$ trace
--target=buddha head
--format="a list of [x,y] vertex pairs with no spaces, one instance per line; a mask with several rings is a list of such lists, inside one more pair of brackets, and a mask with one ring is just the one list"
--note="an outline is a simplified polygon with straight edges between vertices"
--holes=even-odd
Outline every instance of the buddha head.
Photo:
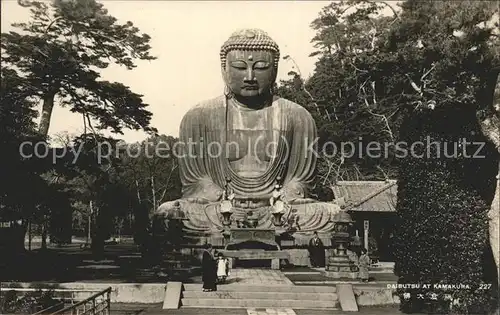
[[222,45],[220,53],[222,72],[226,86],[233,95],[237,97],[249,98],[256,97],[265,97],[271,95],[271,89],[276,79],[279,59],[279,47],[264,31],[257,29],[245,29],[233,33],[226,42]]

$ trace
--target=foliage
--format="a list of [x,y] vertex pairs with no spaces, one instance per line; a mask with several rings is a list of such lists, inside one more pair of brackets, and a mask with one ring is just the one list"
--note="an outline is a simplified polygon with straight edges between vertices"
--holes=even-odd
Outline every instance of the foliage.
[[[485,95],[480,88],[491,74],[488,70],[498,63],[499,40],[495,41],[494,27],[484,22],[492,21],[492,2],[463,2],[434,4],[414,1],[405,2],[403,6],[419,8],[418,14],[394,6],[386,2],[352,1],[338,1],[325,7],[311,25],[317,32],[312,41],[317,49],[312,55],[320,56],[313,75],[306,80],[300,77],[300,71],[291,73],[292,79],[280,83],[277,93],[309,108],[317,121],[321,143],[333,140],[338,150],[341,143],[354,143],[357,148],[360,143],[362,149],[356,151],[353,157],[342,158],[339,152],[335,158],[320,158],[319,174],[332,174],[331,178],[320,178],[320,184],[334,184],[336,180],[369,179],[381,179],[396,177],[398,160],[394,155],[394,146],[389,146],[397,140],[402,119],[406,116],[429,107],[442,106],[470,106],[477,95]],[[369,142],[380,143],[383,155],[367,157],[367,146]],[[305,97],[304,91],[310,91],[310,98]],[[384,9],[390,14],[381,15]]]
[[[494,25],[495,2],[458,1],[454,2],[424,2],[408,1],[403,4],[403,9],[399,21],[393,25],[385,49],[394,56],[392,69],[401,71],[413,88],[413,93],[406,95],[406,103],[411,105],[411,109],[419,108],[435,104],[439,106],[462,106],[471,107],[484,105],[481,97],[484,92],[484,84],[494,73],[498,73],[498,67],[500,63],[499,52],[500,44],[498,40],[498,21]],[[398,60],[405,63],[396,67]]]
[[[317,32],[312,41],[318,50],[311,54],[319,57],[314,73],[306,80],[300,77],[300,73],[290,73],[295,76],[287,81],[282,81],[278,90],[279,94],[307,107],[315,118],[320,139],[319,146],[325,149],[319,159],[317,186],[330,187],[340,180],[383,180],[395,176],[397,163],[393,156],[391,144],[396,142],[400,119],[397,100],[399,96],[391,94],[386,86],[391,87],[395,81],[382,75],[384,70],[384,62],[379,50],[380,43],[394,17],[376,15],[387,5],[382,3],[359,1],[341,1],[331,3],[320,12],[320,16],[312,22],[311,26]],[[367,145],[371,142],[380,144],[379,157],[367,155]],[[327,141],[335,145],[324,146]],[[310,92],[308,97],[304,91]]]
[[[447,313],[472,314],[486,313],[494,302],[495,288],[484,289],[479,285],[494,283],[493,277],[487,270],[492,257],[485,257],[488,247],[488,238],[487,203],[478,191],[478,181],[471,180],[468,173],[462,171],[473,166],[467,155],[472,156],[478,148],[476,146],[462,147],[458,145],[464,138],[469,142],[481,140],[479,135],[472,135],[462,126],[470,126],[474,118],[457,109],[452,112],[443,109],[409,118],[402,131],[402,137],[411,144],[421,140],[425,144],[417,149],[414,155],[403,159],[398,180],[398,200],[397,207],[398,223],[395,232],[394,254],[396,263],[395,271],[400,284],[441,284],[468,285],[470,289],[465,288],[448,290],[428,288],[398,290],[401,301],[401,310],[406,313],[421,312],[443,314]],[[451,127],[442,122],[452,118],[458,125]],[[481,178],[491,180],[493,174],[491,170]],[[408,299],[403,298],[408,291],[412,296]],[[451,294],[451,299],[446,301],[445,294]],[[438,294],[437,299],[433,300],[431,294]],[[419,299],[417,294],[423,294],[424,299]],[[480,154],[489,154],[484,148]]]
[[177,159],[173,154],[174,143],[178,140],[174,137],[161,135],[162,136],[152,137],[142,142],[127,146],[126,150],[121,153],[121,162],[123,167],[122,180],[128,190],[134,197],[134,217],[135,219],[134,236],[137,242],[142,243],[146,240],[146,233],[150,225],[150,219],[160,204],[166,201],[177,199],[181,197],[181,186],[180,177],[178,171],[178,163]]
[[51,182],[60,186],[61,190],[68,194],[72,210],[76,212],[73,216],[74,228],[79,230],[79,234],[86,235],[90,218],[92,237],[104,240],[117,230],[117,225],[129,228],[128,233],[145,233],[148,226],[150,216],[162,202],[179,198],[181,186],[177,166],[177,160],[168,149],[174,148],[175,138],[166,136],[152,137],[140,143],[127,143],[95,134],[88,134],[72,138],[67,135],[60,136],[59,149],[64,149],[66,155],[57,162],[55,172],[49,176]]
[[[28,189],[21,189],[13,185],[8,194],[18,201],[21,206],[29,212],[23,214],[24,219],[36,212],[36,218],[46,226],[49,217],[52,234],[63,234],[63,230],[70,231],[68,223],[71,219],[71,204],[81,200],[87,204],[93,201],[99,216],[109,218],[116,214],[115,209],[129,209],[127,198],[113,198],[127,189],[117,181],[113,173],[118,164],[110,161],[105,166],[97,162],[98,141],[117,142],[111,139],[102,139],[98,132],[106,129],[116,133],[122,133],[123,128],[142,129],[148,132],[156,131],[150,125],[151,114],[142,100],[142,96],[133,92],[124,84],[102,80],[99,71],[108,67],[112,62],[130,70],[136,67],[135,60],[155,60],[150,54],[150,37],[143,33],[129,21],[122,25],[96,0],[83,0],[71,1],[55,0],[48,4],[38,1],[18,2],[31,11],[29,22],[12,24],[18,31],[3,33],[1,38],[2,56],[2,86],[7,81],[10,88],[7,96],[27,127],[34,131],[32,107],[41,101],[43,105],[37,132],[40,138],[32,143],[44,140],[48,133],[52,112],[55,105],[67,107],[73,112],[82,115],[85,132],[71,144],[67,143],[48,151],[62,153],[69,148],[83,149],[75,164],[72,160],[76,157],[70,152],[55,163],[49,158],[24,160],[20,169],[28,170],[30,164],[36,164],[36,172],[32,169],[26,172],[32,177],[23,176],[23,172],[15,172],[10,163],[8,179],[17,178],[23,183],[29,182]],[[5,135],[7,139],[17,139],[15,134],[22,134],[20,129]],[[96,224],[113,223],[111,219],[96,220]],[[2,118],[11,119],[17,117],[10,112],[5,117],[2,110]],[[18,154],[19,140],[11,148]],[[14,119],[13,123],[21,124],[21,120]]]
[[160,204],[166,201],[181,198],[181,185],[178,170],[178,161],[173,153],[173,149],[178,139],[170,136],[160,135],[159,136],[151,137],[140,143],[128,146],[127,151],[123,151],[121,155],[121,160],[123,164],[123,178],[129,190],[136,192],[138,200],[145,203],[150,210],[150,214],[157,209]]
[[0,128],[0,144],[2,148],[2,163],[0,163],[0,172],[2,176],[0,187],[0,204],[2,208],[0,215],[3,219],[12,219],[27,218],[32,216],[35,210],[35,206],[42,198],[41,191],[46,190],[47,186],[39,175],[48,168],[43,159],[35,159],[27,160],[22,158],[19,151],[22,142],[35,142],[39,139],[36,135],[35,126],[32,121],[36,114],[33,103],[25,97],[27,92],[19,83],[22,79],[12,70],[2,67],[1,78],[1,87]]
[[11,69],[15,69],[22,80],[20,83],[29,94],[44,102],[39,131],[43,136],[47,136],[55,97],[61,106],[69,107],[72,112],[81,113],[88,124],[93,118],[99,122],[98,128],[111,130],[119,134],[123,128],[152,130],[149,126],[151,115],[146,109],[147,105],[143,103],[141,96],[133,92],[123,84],[101,80],[98,70],[107,68],[110,60],[129,69],[135,68],[134,59],[151,60],[156,59],[149,55],[149,43],[150,37],[146,34],[139,34],[139,29],[130,21],[125,24],[118,24],[116,18],[109,15],[103,5],[93,0],[83,0],[73,1],[55,0],[50,7],[42,2],[34,1],[29,3],[31,18],[28,23],[18,23],[12,24],[22,32],[2,33],[1,43],[2,51],[2,63]]
[[[431,152],[431,156],[422,158],[415,155],[402,159],[398,181],[398,200],[397,209],[400,220],[396,237],[396,272],[399,277],[399,283],[433,283],[466,284],[471,286],[471,290],[451,290],[453,298],[458,300],[457,305],[424,303],[413,298],[406,300],[400,291],[402,310],[406,312],[436,312],[483,313],[492,306],[491,300],[497,290],[480,290],[480,283],[496,283],[495,276],[486,271],[493,260],[484,253],[488,251],[488,223],[487,218],[488,202],[491,202],[498,157],[490,148],[483,148],[484,159],[465,157],[463,143],[455,157],[443,157],[446,146],[457,146],[464,139],[484,142],[487,135],[481,133],[476,114],[492,102],[484,97],[490,93],[484,89],[495,76],[499,63],[497,34],[498,25],[489,25],[496,10],[491,2],[458,1],[454,2],[407,1],[403,3],[400,18],[391,28],[385,45],[380,49],[390,57],[389,69],[393,75],[405,80],[406,84],[400,91],[403,96],[400,100],[405,119],[401,131],[401,139],[407,143],[422,141],[437,142],[441,149],[441,157],[436,157],[437,150],[427,143],[422,152]],[[482,174],[481,181],[477,176],[478,172]]]
[[[18,292],[12,290],[7,292],[0,297],[0,310],[4,313],[17,314],[15,313],[26,314],[31,314],[36,312],[39,310],[50,308],[62,302],[54,298],[54,291],[44,291],[40,290],[33,292],[23,293],[19,296]],[[51,310],[56,311],[57,307]]]
[[28,222],[45,225],[48,217],[51,213],[51,209],[56,209],[56,212],[65,208],[64,204],[67,200],[67,196],[56,186],[46,181],[46,173],[54,167],[51,162],[52,150],[48,149],[47,156],[33,155],[29,158],[25,156],[32,154],[35,145],[40,144],[39,148],[44,148],[43,138],[38,135],[33,120],[36,116],[35,105],[33,99],[29,97],[29,90],[22,84],[23,80],[14,70],[2,67],[1,79],[2,87],[1,98],[2,106],[0,110],[0,143],[2,147],[2,162],[0,166],[0,172],[2,176],[2,182],[0,186],[0,218],[7,220],[14,220],[23,219],[23,226],[26,227]]
[[132,196],[120,178],[121,168],[121,162],[118,151],[119,141],[115,139],[105,137],[95,134],[85,134],[74,138],[71,142],[67,143],[65,149],[67,153],[65,157],[58,165],[58,179],[68,193],[74,210],[78,212],[77,217],[84,221],[85,231],[88,227],[89,219],[91,224],[92,238],[93,243],[103,243],[105,239],[109,238],[114,230],[114,217],[128,217],[130,203]]
[[[279,94],[307,106],[317,121],[321,141],[362,143],[361,152],[365,154],[366,142],[391,143],[402,140],[408,147],[415,141],[431,139],[442,145],[446,141],[456,146],[462,138],[484,142],[488,136],[481,131],[476,116],[493,102],[487,98],[500,66],[498,22],[493,18],[498,9],[495,2],[463,1],[410,1],[403,2],[400,8],[395,9],[386,2],[348,1],[335,2],[325,7],[311,26],[318,32],[312,41],[317,49],[312,55],[320,56],[313,75],[304,82],[299,73],[291,73],[293,77],[279,85]],[[483,151],[484,159],[472,159],[461,156],[455,159],[402,157],[391,146],[387,156],[380,158],[321,157],[318,168],[320,184],[332,185],[339,179],[382,179],[378,176],[398,177],[398,213],[400,220],[397,249],[397,270],[401,283],[429,283],[443,281],[472,284],[476,287],[489,276],[486,270],[491,258],[483,255],[487,247],[487,233],[486,211],[492,196],[498,164],[498,156],[489,145]],[[460,310],[478,310],[483,304],[487,309],[490,291],[462,291],[460,295]],[[407,304],[401,295],[403,311],[431,312],[432,305],[412,302]],[[450,312],[449,305],[442,305],[438,312]],[[384,7],[389,8],[390,16],[379,15]],[[441,249],[444,241],[447,249]]]

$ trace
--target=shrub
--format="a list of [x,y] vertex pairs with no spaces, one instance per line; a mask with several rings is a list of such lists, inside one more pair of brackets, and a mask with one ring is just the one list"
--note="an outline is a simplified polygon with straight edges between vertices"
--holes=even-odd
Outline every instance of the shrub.
[[[475,188],[472,181],[464,175],[464,166],[473,167],[471,160],[465,158],[460,152],[455,158],[446,158],[444,143],[448,143],[448,153],[451,154],[451,144],[456,144],[463,137],[471,139],[469,127],[473,125],[460,110],[432,113],[424,113],[414,117],[406,122],[400,136],[409,143],[420,141],[427,143],[437,142],[442,145],[439,151],[436,145],[425,145],[418,150],[417,154],[430,152],[429,156],[421,158],[413,156],[403,159],[400,168],[398,182],[398,199],[397,208],[398,222],[395,235],[395,271],[398,278],[398,284],[431,284],[431,288],[398,289],[398,294],[401,300],[401,310],[406,313],[420,312],[437,313],[484,313],[490,308],[495,289],[485,290],[480,284],[497,282],[487,278],[484,268],[485,263],[483,255],[488,246],[488,224],[487,217],[488,205]],[[462,285],[469,287],[446,290],[433,288],[434,284]],[[447,120],[454,122],[455,128],[442,123]],[[459,303],[452,306],[447,297]],[[412,294],[409,298],[406,293]]]

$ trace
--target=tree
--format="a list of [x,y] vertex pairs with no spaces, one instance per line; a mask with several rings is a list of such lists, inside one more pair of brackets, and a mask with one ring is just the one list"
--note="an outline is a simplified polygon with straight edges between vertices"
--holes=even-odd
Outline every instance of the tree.
[[109,237],[114,229],[113,222],[114,217],[123,215],[123,211],[128,208],[131,195],[127,188],[121,180],[121,161],[118,153],[119,141],[115,139],[103,137],[95,134],[84,134],[74,139],[71,145],[76,148],[81,148],[77,159],[72,155],[75,150],[68,150],[67,165],[62,164],[60,173],[66,183],[66,188],[72,195],[73,203],[82,202],[85,206],[83,210],[87,216],[87,224],[91,225],[92,248],[95,256],[102,257],[105,239]]
[[[498,149],[495,142],[498,137],[498,114],[495,110],[492,98],[498,75],[499,58],[498,23],[493,23],[499,8],[492,2],[457,1],[453,2],[407,1],[403,3],[399,20],[392,25],[382,52],[390,56],[387,71],[406,84],[399,90],[403,96],[399,102],[405,113],[405,122],[402,126],[402,139],[408,143],[429,137],[442,145],[446,143],[457,145],[461,139],[490,140],[492,144],[481,152],[487,159],[456,158],[436,159],[435,154],[420,160],[414,156],[404,160],[400,172],[397,210],[400,221],[396,250],[396,271],[402,283],[417,281],[426,282],[471,283],[472,290],[452,292],[455,298],[460,297],[458,312],[488,312],[491,305],[488,300],[490,294],[494,295],[494,291],[477,290],[478,285],[499,276],[493,272],[487,281],[489,257],[485,253],[488,249],[488,241],[492,247],[498,243],[498,234],[490,233],[488,240],[488,225],[487,210],[492,201],[496,185],[494,177],[498,171]],[[419,303],[412,299],[408,301],[403,300],[402,309],[406,311],[453,312],[449,304],[440,305]],[[443,242],[454,245],[447,247],[452,251],[459,252],[462,258],[440,252]],[[485,128],[484,116],[495,128]],[[429,199],[436,202],[431,205],[424,201]],[[426,221],[422,216],[434,218]],[[425,149],[433,149],[429,144]],[[482,174],[480,181],[477,174]]]
[[[40,175],[49,168],[45,160],[40,158],[24,159],[20,152],[21,145],[25,142],[33,143],[39,140],[33,122],[36,116],[35,105],[33,101],[26,97],[29,93],[20,83],[22,79],[12,70],[2,66],[1,77],[1,86],[0,101],[2,105],[0,109],[0,145],[2,149],[2,157],[0,165],[0,174],[2,174],[2,180],[0,184],[0,219],[8,221],[15,221],[23,219],[22,227],[25,231],[29,221],[35,219],[37,212],[37,204],[41,203],[44,197],[42,192],[47,190],[47,185]],[[12,240],[7,241],[16,246],[20,244],[21,248],[13,248],[16,252],[24,249],[24,238],[20,242]]]
[[[432,288],[404,289],[398,290],[401,300],[401,310],[406,313],[478,314],[488,313],[496,289],[482,290],[481,284],[492,283],[492,274],[487,271],[487,262],[492,258],[484,257],[488,245],[487,203],[478,189],[478,185],[471,179],[474,174],[488,181],[487,172],[470,172],[479,164],[465,157],[474,155],[477,147],[462,148],[455,146],[463,139],[476,143],[481,141],[481,135],[471,135],[469,127],[473,125],[474,117],[459,110],[453,111],[439,109],[408,118],[401,129],[401,138],[408,143],[423,142],[435,143],[439,145],[424,145],[402,160],[398,179],[397,214],[397,222],[395,232],[395,272],[398,277],[398,283],[462,284],[470,288],[441,291]],[[445,120],[453,120],[457,125],[444,124]],[[410,299],[404,298],[406,292],[411,294]],[[432,300],[432,294],[438,294],[437,299]],[[446,300],[446,294],[451,294],[451,300]],[[424,299],[418,298],[419,293],[423,295]]]
[[[380,12],[389,5],[385,3],[362,1],[338,1],[326,6],[310,25],[317,32],[312,41],[317,49],[311,56],[319,56],[314,73],[306,80],[300,75],[300,71],[291,72],[292,79],[280,83],[278,93],[283,96],[306,106],[315,118],[318,128],[319,138],[319,147],[323,149],[318,162],[317,187],[333,187],[338,180],[383,179],[394,178],[397,173],[397,161],[393,155],[393,146],[397,138],[401,117],[398,107],[398,95],[393,95],[386,88],[392,88],[391,78],[384,77],[384,56],[380,54],[379,48],[383,42],[390,25],[398,17],[395,10],[393,16],[381,16]],[[367,154],[370,143],[382,145],[377,153],[383,153],[378,157]],[[294,61],[289,55],[283,58]]]
[[170,136],[160,135],[161,136],[151,137],[142,142],[127,146],[127,150],[121,152],[122,166],[123,166],[121,176],[122,180],[134,197],[135,235],[135,240],[142,245],[146,238],[146,232],[153,214],[161,203],[170,200],[174,200],[181,197],[181,186],[180,177],[178,171],[178,161],[173,150],[178,139]]
[[[486,212],[493,199],[496,185],[494,177],[498,171],[498,154],[496,149],[498,134],[497,114],[492,97],[498,75],[499,55],[498,24],[494,24],[498,3],[466,1],[447,2],[405,1],[399,9],[394,9],[384,2],[352,1],[335,2],[324,8],[311,26],[318,32],[313,41],[318,49],[313,55],[320,55],[314,74],[301,86],[306,88],[314,101],[308,105],[318,124],[320,137],[337,142],[353,141],[360,136],[365,140],[387,143],[399,141],[409,146],[417,141],[429,139],[440,144],[458,145],[461,139],[492,142],[481,152],[487,159],[471,159],[460,155],[449,159],[438,158],[431,145],[423,148],[423,152],[430,150],[432,154],[424,158],[396,155],[402,151],[392,147],[388,158],[347,159],[325,160],[326,164],[319,164],[320,174],[333,174],[331,182],[343,177],[348,167],[368,178],[381,168],[383,175],[398,176],[398,198],[397,211],[399,218],[396,255],[396,269],[400,283],[470,283],[475,287],[470,291],[451,292],[460,299],[458,311],[486,310],[490,307],[489,298],[495,291],[475,290],[489,277],[487,265],[490,259],[486,254],[488,241]],[[435,311],[442,313],[452,311],[449,304],[439,305],[416,303],[402,299],[402,310],[426,312]],[[304,96],[295,77],[280,86],[299,101]],[[443,242],[455,244],[447,247],[456,254],[441,255]],[[391,16],[380,16],[382,6],[391,8]],[[491,228],[490,241],[492,246],[499,243],[492,236],[499,235]]]
[[[154,128],[149,127],[151,114],[142,100],[142,96],[133,92],[126,86],[120,83],[102,80],[98,71],[107,67],[113,62],[130,70],[136,67],[135,60],[155,60],[149,53],[151,48],[149,44],[150,38],[147,34],[141,34],[131,21],[121,25],[114,17],[110,16],[105,8],[94,0],[81,0],[73,1],[55,0],[49,6],[40,1],[19,2],[22,6],[30,8],[31,16],[29,22],[12,24],[22,32],[2,33],[1,41],[2,51],[2,63],[16,78],[16,84],[23,93],[16,93],[20,100],[42,101],[42,111],[38,131],[41,140],[45,140],[49,130],[52,112],[55,105],[68,107],[71,111],[82,115],[85,130],[83,137],[86,143],[94,142],[94,152],[99,138],[98,131],[107,129],[115,133],[122,133],[122,128],[142,129],[148,132],[155,132]],[[60,178],[68,164],[63,163],[54,174],[48,173],[44,177],[53,189],[63,189],[58,181],[66,182]],[[102,172],[110,169],[100,169],[93,158],[94,167],[88,164],[83,168],[90,172],[99,171],[97,178],[104,178]],[[39,208],[51,213],[49,203],[45,202]]]
[[139,29],[130,21],[125,24],[118,24],[116,18],[109,15],[103,5],[93,0],[83,0],[73,1],[55,0],[49,8],[44,2],[33,1],[25,5],[31,9],[31,20],[27,23],[16,23],[12,25],[21,30],[21,34],[16,32],[2,33],[1,41],[2,53],[2,63],[11,69],[16,71],[28,96],[36,97],[44,103],[38,130],[44,138],[48,134],[52,112],[57,100],[61,106],[69,107],[71,111],[82,115],[85,123],[91,125],[91,119],[98,120],[98,129],[110,129],[118,134],[124,128],[152,130],[149,126],[151,115],[146,109],[147,105],[143,103],[141,96],[133,92],[123,84],[101,80],[98,70],[108,67],[110,61],[131,70],[136,66],[133,59],[154,60],[149,54],[149,45],[150,37],[146,34],[139,35]]

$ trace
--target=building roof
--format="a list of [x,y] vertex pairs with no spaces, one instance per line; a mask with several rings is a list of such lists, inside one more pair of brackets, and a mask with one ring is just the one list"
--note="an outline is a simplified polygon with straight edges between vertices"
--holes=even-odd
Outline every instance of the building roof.
[[386,181],[340,181],[333,187],[335,199],[340,201],[341,205],[343,203],[348,211],[390,212],[396,212],[397,185],[395,180],[388,180]]

